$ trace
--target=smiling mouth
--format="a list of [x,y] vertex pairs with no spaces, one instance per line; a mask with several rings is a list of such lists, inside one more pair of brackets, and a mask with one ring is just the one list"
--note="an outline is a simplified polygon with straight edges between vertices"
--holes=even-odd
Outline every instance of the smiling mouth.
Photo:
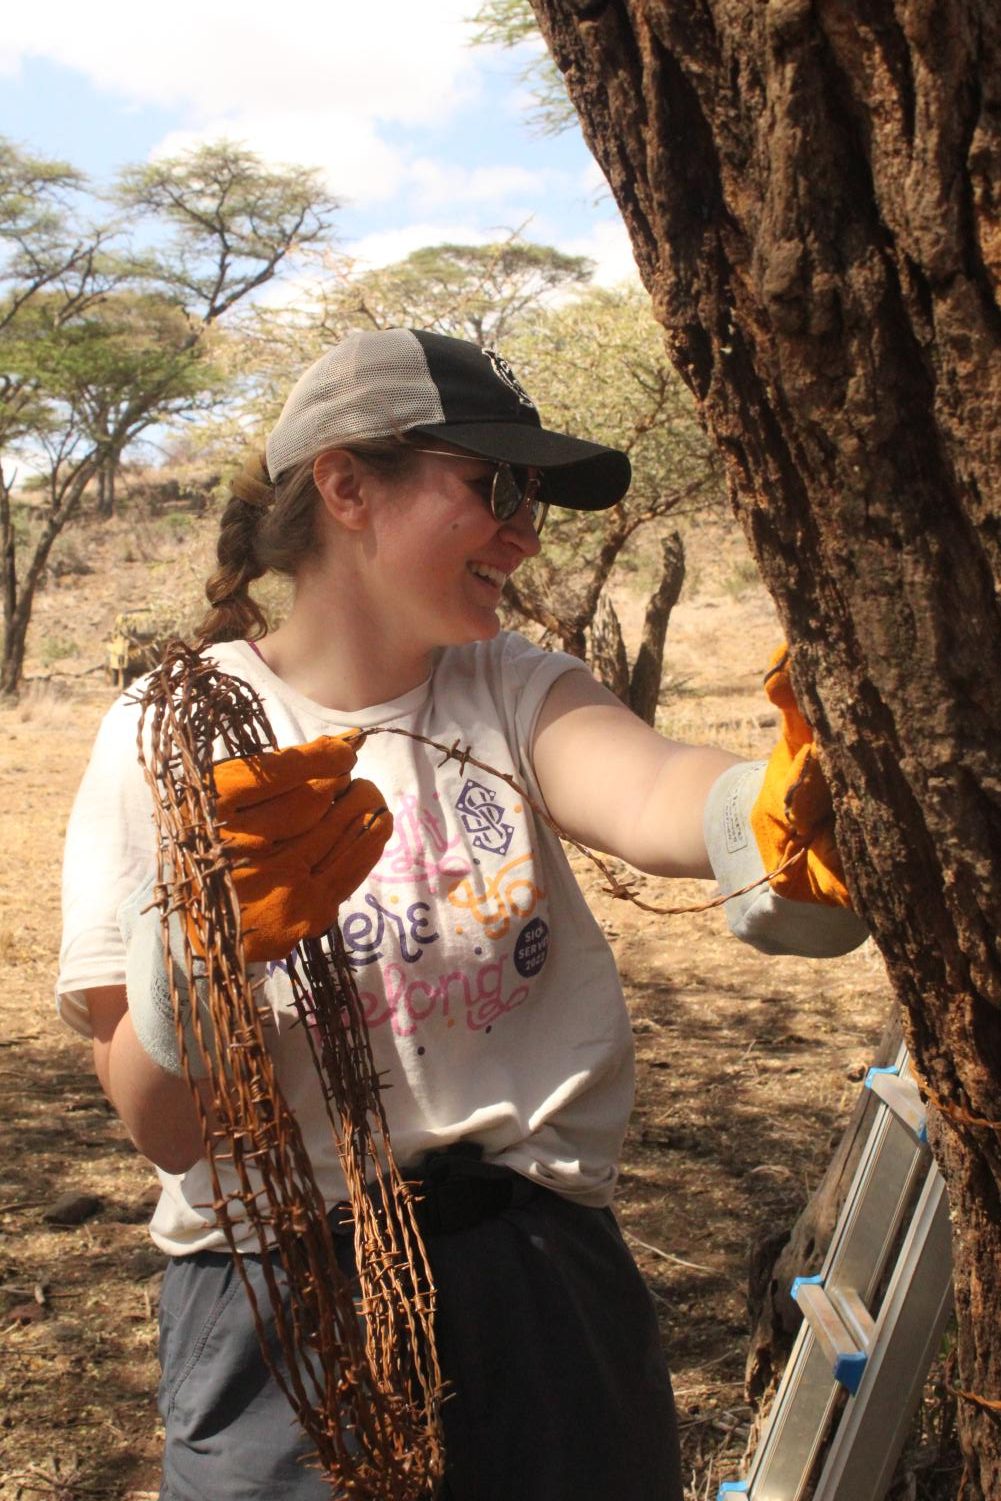
[[507,574],[502,570],[482,564],[469,564],[469,570],[474,576],[486,581],[497,588],[502,588],[507,580]]

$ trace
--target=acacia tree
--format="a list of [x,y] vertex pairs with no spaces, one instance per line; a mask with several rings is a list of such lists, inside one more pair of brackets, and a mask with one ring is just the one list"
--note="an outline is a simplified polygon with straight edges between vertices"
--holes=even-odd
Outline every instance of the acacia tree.
[[74,239],[66,210],[34,225],[28,213],[3,271],[0,292],[0,358],[8,399],[0,413],[0,460],[27,449],[35,462],[45,460],[45,490],[26,567],[19,569],[9,470],[0,467],[0,510],[4,563],[4,631],[0,692],[15,692],[21,676],[33,601],[54,543],[81,512],[90,481],[116,463],[127,446],[154,425],[210,403],[223,390],[222,368],[216,359],[217,329],[234,307],[274,277],[292,250],[326,237],[336,204],[312,173],[298,169],[269,169],[242,147],[223,142],[122,173],[116,189],[120,207],[166,238],[141,255],[130,253],[118,225],[91,232],[67,271],[41,280],[34,272],[38,244]]
[[[658,700],[667,622],[684,580],[684,550],[678,533],[665,536],[664,520],[718,505],[722,491],[714,453],[694,418],[691,397],[667,358],[662,331],[650,314],[647,298],[640,288],[627,286],[615,289],[590,288],[557,307],[542,309],[505,346],[505,351],[552,424],[627,451],[633,465],[633,483],[624,501],[609,511],[594,513],[554,510],[547,522],[546,545],[538,557],[525,563],[508,585],[508,597],[519,612],[543,627],[566,651],[589,658],[603,680],[647,722],[653,723]],[[641,528],[652,528],[664,548],[658,577],[649,599],[643,637],[631,671],[608,587],[628,542]]]
[[588,284],[594,267],[590,260],[525,240],[514,234],[501,241],[483,245],[443,244],[420,248],[398,263],[357,275],[350,275],[327,294],[319,332],[328,335],[350,328],[412,326],[463,338],[483,347],[498,348],[525,320],[533,318],[554,295],[561,297]]
[[659,0],[531,1],[630,232],[638,265],[674,354],[726,463],[734,503],[795,649],[795,683],[832,783],[851,891],[888,964],[915,1064],[930,1104],[933,1145],[948,1186],[952,1216],[962,1440],[968,1501],[1001,1495],[1001,792],[997,772],[1001,725],[1001,513],[997,453],[1001,391],[1001,227],[997,189],[1001,164],[1001,13],[993,0],[871,0],[863,7],[836,0],[789,0],[764,6],[721,0],[697,7]]
[[[50,330],[59,329],[88,312],[113,282],[103,250],[108,231],[83,222],[76,203],[85,179],[68,163],[36,157],[0,137],[0,433],[0,548],[3,594],[3,661],[0,665],[0,693],[14,687],[20,675],[26,629],[37,577],[28,576],[26,591],[18,574],[18,538],[12,495],[17,470],[11,459],[24,442],[35,448],[52,438],[52,411],[38,381],[25,364],[27,330],[47,323]],[[44,545],[39,576],[48,550]]]

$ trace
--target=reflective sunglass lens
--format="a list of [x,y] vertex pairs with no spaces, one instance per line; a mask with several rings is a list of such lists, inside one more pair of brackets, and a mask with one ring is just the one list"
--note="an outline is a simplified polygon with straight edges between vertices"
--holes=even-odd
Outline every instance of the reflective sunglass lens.
[[504,522],[510,519],[516,514],[522,503],[523,493],[510,466],[506,464],[500,464],[495,472],[491,496],[491,510],[496,520]]
[[531,524],[537,533],[541,532],[548,510],[548,503],[538,497],[539,481],[537,477],[529,477],[527,470],[515,470],[510,465],[502,463],[496,469],[491,492],[491,511],[496,520],[504,522],[513,518],[527,499]]

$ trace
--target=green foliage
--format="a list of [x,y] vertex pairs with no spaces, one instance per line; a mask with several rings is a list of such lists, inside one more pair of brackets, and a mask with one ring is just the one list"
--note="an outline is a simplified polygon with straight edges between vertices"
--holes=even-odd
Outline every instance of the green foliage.
[[226,381],[212,359],[211,340],[196,329],[182,306],[156,291],[111,290],[71,318],[65,318],[63,302],[55,292],[40,293],[0,341],[7,373],[31,393],[32,418],[25,430],[35,444],[51,454],[105,446],[114,454],[152,420],[162,421],[170,415],[210,402],[226,389]]
[[321,326],[327,334],[367,324],[376,328],[417,327],[467,339],[483,347],[496,347],[529,315],[553,297],[586,285],[593,271],[593,262],[512,236],[506,240],[482,246],[445,244],[418,249],[401,262],[351,278],[326,293]]
[[243,373],[229,354],[221,318],[275,275],[292,251],[325,237],[336,204],[308,171],[267,168],[245,148],[224,143],[121,173],[116,192],[130,227],[146,227],[158,239],[156,251],[134,252],[122,221],[93,226],[86,224],[73,195],[83,179],[64,163],[44,161],[0,140],[0,205],[9,214],[0,241],[0,550],[12,558],[18,545],[10,494],[18,458],[45,461],[46,503],[27,567],[5,570],[5,632],[0,692],[17,687],[32,599],[57,536],[81,509],[91,480],[100,474],[105,495],[124,450],[155,424],[210,409],[232,391]]
[[223,140],[200,147],[187,154],[123,170],[119,176],[115,198],[125,209],[152,217],[161,228],[172,232],[166,244],[146,257],[145,268],[187,306],[197,305],[202,322],[211,323],[257,288],[271,280],[288,253],[327,238],[338,203],[322,186],[318,172],[301,168],[268,169],[244,146]]
[[533,96],[534,106],[531,119],[539,133],[555,135],[576,126],[577,118],[558,69],[543,45],[537,22],[529,0],[483,0],[471,19],[478,29],[473,38],[474,45],[522,48],[530,54],[520,77]]
[[563,597],[562,618],[588,622],[605,567],[610,568],[633,532],[647,523],[723,505],[716,454],[696,419],[692,398],[667,357],[663,331],[654,318],[645,293],[639,287],[625,286],[612,290],[591,287],[561,305],[540,310],[504,345],[504,353],[539,406],[545,424],[622,449],[629,454],[634,474],[628,497],[612,512],[551,511],[543,553],[519,571],[519,587],[537,599]]
[[4,289],[0,304],[0,329],[16,315],[22,305],[41,289],[69,277],[88,259],[93,238],[86,230],[79,232],[74,221],[75,198],[86,182],[84,176],[67,163],[35,156],[0,137],[0,283]]

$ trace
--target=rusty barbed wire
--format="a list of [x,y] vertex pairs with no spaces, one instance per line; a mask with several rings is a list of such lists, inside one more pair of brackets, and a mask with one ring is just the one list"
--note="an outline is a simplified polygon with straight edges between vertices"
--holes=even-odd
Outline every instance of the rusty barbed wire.
[[795,849],[776,867],[738,889],[723,893],[698,903],[667,905],[646,902],[638,896],[630,880],[621,880],[607,863],[590,848],[564,831],[545,809],[514,776],[491,766],[474,755],[471,746],[462,744],[458,739],[450,745],[398,726],[374,726],[365,731],[365,738],[386,734],[402,736],[425,745],[441,754],[442,763],[455,759],[461,770],[470,765],[504,782],[530,807],[534,815],[562,841],[574,849],[596,868],[605,881],[604,894],[627,902],[650,915],[675,916],[701,913],[712,910],[767,884],[806,857],[809,846],[807,841]]
[[[433,1337],[434,1290],[411,1191],[395,1162],[358,990],[336,924],[326,938],[301,941],[288,964],[294,1003],[309,1045],[347,1188],[357,1270],[357,1291],[338,1263],[334,1234],[298,1123],[283,1095],[264,1032],[271,1008],[258,1004],[243,956],[240,913],[214,817],[212,763],[221,756],[249,756],[277,747],[260,699],[251,689],[181,643],[172,643],[140,694],[139,756],[152,794],[158,839],[155,903],[161,914],[168,979],[175,1010],[182,1066],[192,1089],[206,1149],[217,1217],[248,1296],[264,1359],[288,1399],[335,1494],[357,1501],[420,1501],[432,1494],[444,1468],[439,1416],[442,1384]],[[241,1224],[259,1253],[276,1328],[271,1341],[242,1261],[247,1247]],[[174,912],[182,917],[183,969],[191,1005],[183,1005],[168,930]],[[196,974],[187,923],[192,923],[206,955]],[[199,1065],[206,1075],[209,1107],[197,1082]],[[223,1187],[224,1166],[230,1167],[237,1187]]]

